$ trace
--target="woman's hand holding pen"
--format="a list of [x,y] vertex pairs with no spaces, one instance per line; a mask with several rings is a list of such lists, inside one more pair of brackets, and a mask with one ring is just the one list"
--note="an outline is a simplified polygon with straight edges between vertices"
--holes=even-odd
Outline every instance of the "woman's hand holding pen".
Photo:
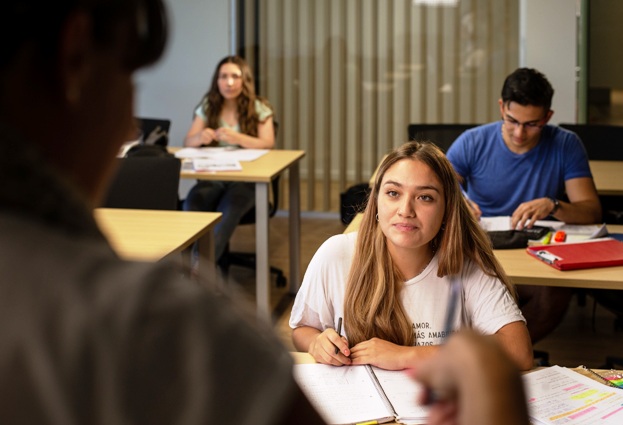
[[[336,330],[329,328],[315,337],[309,346],[308,352],[311,354],[318,363],[329,364],[337,366],[351,364],[348,342],[345,337],[339,335]],[[336,354],[336,347],[338,351]]]

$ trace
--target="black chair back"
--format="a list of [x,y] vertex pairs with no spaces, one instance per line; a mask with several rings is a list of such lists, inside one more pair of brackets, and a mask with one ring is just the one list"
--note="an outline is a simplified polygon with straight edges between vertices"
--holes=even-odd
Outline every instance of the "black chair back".
[[[580,137],[586,149],[589,160],[623,161],[623,126],[610,125],[604,124],[577,124],[561,123],[559,126],[574,132]],[[601,195],[599,196],[602,207],[603,221],[609,224],[623,224],[623,197],[615,195]]]
[[480,124],[408,124],[408,140],[429,141],[434,143],[445,152],[446,152],[454,141],[466,130],[477,126]]
[[172,156],[136,156],[118,159],[119,163],[117,171],[110,185],[102,206],[112,208],[178,210],[178,193],[180,177],[181,160]]
[[619,161],[623,160],[623,126],[610,125],[604,124],[577,124],[561,123],[559,126],[568,130],[575,132],[581,139],[586,149],[589,160],[604,160]]

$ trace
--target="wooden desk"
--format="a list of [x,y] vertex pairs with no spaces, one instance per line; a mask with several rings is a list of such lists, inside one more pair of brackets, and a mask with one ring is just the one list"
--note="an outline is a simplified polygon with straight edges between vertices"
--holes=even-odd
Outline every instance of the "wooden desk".
[[[531,257],[524,249],[513,249],[509,250],[494,250],[495,255],[514,285],[524,284],[528,285],[551,286],[567,287],[591,289],[614,289],[623,290],[623,266],[597,268],[578,270],[560,271]],[[609,232],[614,233],[623,233],[623,225],[607,225]]]
[[623,196],[623,161],[589,161],[590,166],[594,181],[599,195],[610,195]]
[[232,181],[241,181],[255,183],[255,196],[256,206],[266,205],[266,208],[256,207],[256,277],[257,311],[259,317],[271,320],[270,301],[270,282],[268,226],[269,185],[274,178],[285,170],[289,169],[289,247],[290,261],[289,290],[292,295],[297,293],[300,282],[300,187],[299,162],[306,152],[300,150],[288,150],[274,149],[256,160],[249,162],[241,162],[242,171],[208,172],[182,171],[181,177],[203,180]]
[[214,242],[213,228],[221,218],[221,213],[148,210],[118,209],[100,208],[94,211],[95,218],[102,232],[106,236],[114,250],[123,258],[128,260],[149,261],[158,261],[179,253],[197,240],[200,244],[200,248],[207,259],[206,271],[211,275],[215,275]]
[[[548,265],[537,260],[528,254],[525,249],[511,249],[507,250],[494,250],[495,255],[514,285],[529,285],[552,286],[594,289],[616,289],[623,290],[623,266],[564,271],[559,271]],[[346,233],[358,230],[363,214],[356,215],[352,222],[348,225],[344,232]],[[613,233],[623,233],[623,225],[608,225],[608,232]]]

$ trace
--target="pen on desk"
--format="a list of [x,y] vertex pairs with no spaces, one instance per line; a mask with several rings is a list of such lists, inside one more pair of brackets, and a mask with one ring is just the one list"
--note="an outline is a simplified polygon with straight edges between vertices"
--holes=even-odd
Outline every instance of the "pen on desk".
[[[338,321],[337,330],[338,335],[341,337],[342,319],[342,317],[339,317]],[[336,345],[335,354],[338,354],[340,350]]]

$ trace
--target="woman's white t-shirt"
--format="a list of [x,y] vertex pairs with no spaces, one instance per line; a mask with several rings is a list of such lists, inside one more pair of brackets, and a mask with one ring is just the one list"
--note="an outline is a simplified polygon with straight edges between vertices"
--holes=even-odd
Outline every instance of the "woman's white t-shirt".
[[[332,236],[315,253],[306,271],[302,285],[296,297],[289,322],[291,328],[308,326],[321,330],[336,328],[338,319],[344,316],[344,298],[347,280],[353,257],[357,236],[357,232]],[[460,278],[462,288],[458,306],[460,313],[455,315],[453,330],[470,327],[484,334],[493,334],[507,324],[525,320],[507,288],[496,278],[486,275],[481,269],[468,260]],[[416,345],[438,345],[443,341],[445,320],[450,291],[450,277],[437,277],[438,259],[436,255],[421,274],[406,281],[400,299],[413,325]]]

